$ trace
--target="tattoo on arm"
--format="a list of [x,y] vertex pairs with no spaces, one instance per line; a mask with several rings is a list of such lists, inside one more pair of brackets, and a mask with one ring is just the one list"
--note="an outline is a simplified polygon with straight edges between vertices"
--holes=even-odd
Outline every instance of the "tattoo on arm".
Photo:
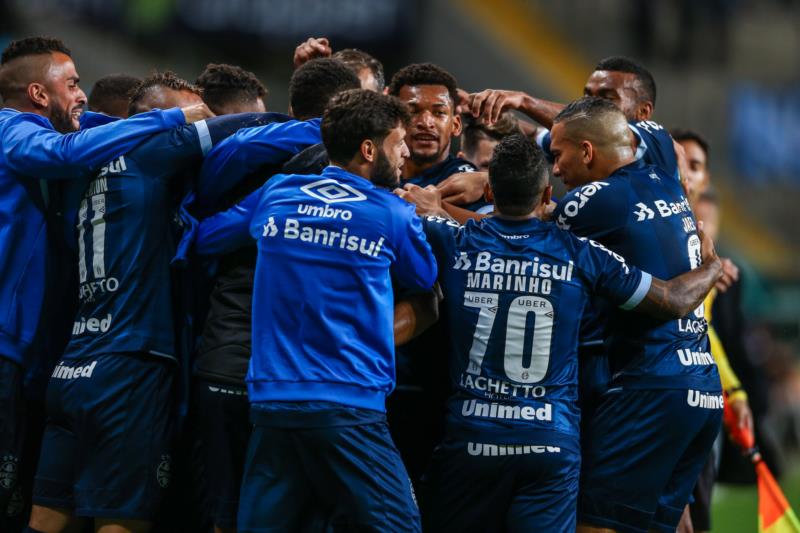
[[705,263],[698,268],[675,277],[667,282],[653,277],[650,289],[645,297],[636,309],[654,317],[667,320],[681,318],[699,306],[720,276],[722,269],[720,260],[716,259],[715,261]]

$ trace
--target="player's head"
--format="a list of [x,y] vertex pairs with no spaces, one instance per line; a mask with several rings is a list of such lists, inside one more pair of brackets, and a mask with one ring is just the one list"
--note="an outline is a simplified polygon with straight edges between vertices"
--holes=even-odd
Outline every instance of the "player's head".
[[712,189],[708,189],[697,196],[692,206],[694,213],[698,221],[703,221],[703,230],[712,240],[716,240],[719,233],[720,219],[719,204],[717,196]]
[[267,95],[267,90],[254,74],[237,66],[225,64],[208,64],[198,77],[195,83],[203,92],[203,100],[211,111],[217,115],[250,112],[266,112],[264,99]]
[[173,71],[156,72],[145,78],[133,91],[129,105],[129,116],[155,109],[166,109],[176,107],[183,107],[203,103],[202,92],[198,87],[179,77]]
[[49,119],[55,130],[63,133],[79,130],[79,119],[86,103],[86,96],[79,86],[79,78],[69,50],[60,40],[46,37],[31,37],[11,42],[5,49],[0,60],[0,94],[6,106],[25,111],[37,113]]
[[568,190],[578,187],[595,180],[607,178],[614,170],[633,160],[633,152],[627,120],[618,107],[606,99],[595,97],[583,97],[569,104],[555,117],[551,135],[550,149],[554,159],[553,173],[563,181]]
[[410,118],[407,107],[395,97],[361,89],[347,91],[334,97],[324,112],[321,123],[321,136],[331,162],[371,180],[375,185],[390,188],[396,187],[399,183],[403,164],[410,154],[405,142],[406,126]]
[[289,90],[291,110],[291,114],[300,120],[321,117],[332,97],[340,92],[361,87],[360,81],[356,74],[341,61],[329,58],[319,58],[307,62],[293,72],[290,82]]
[[124,74],[110,74],[99,79],[95,82],[88,99],[88,107],[90,111],[98,112],[121,118],[127,118],[130,99],[131,95],[136,87],[140,84],[142,80],[138,78]]
[[539,205],[548,203],[550,198],[550,189],[546,158],[542,149],[522,133],[514,133],[500,140],[495,147],[489,165],[489,199],[494,201],[495,208],[501,215],[518,216],[531,215]]
[[413,162],[418,165],[429,165],[444,160],[449,152],[452,137],[460,135],[462,126],[461,117],[455,113],[455,105],[457,101],[457,82],[449,72],[434,64],[425,63],[408,65],[400,70],[393,76],[388,89],[389,94],[396,96],[409,106],[412,118],[407,134],[407,142]]
[[333,54],[332,58],[340,60],[353,71],[359,77],[362,89],[370,90],[378,92],[382,92],[385,85],[385,80],[383,66],[381,62],[366,52],[356,49],[343,49]]
[[464,119],[464,127],[461,136],[461,149],[458,156],[472,163],[481,171],[487,170],[495,147],[499,141],[510,135],[521,132],[518,122],[510,112],[504,112],[496,123],[489,125],[468,115]]
[[710,175],[708,163],[709,145],[707,141],[698,133],[694,131],[686,129],[675,129],[670,132],[674,140],[680,144],[684,150],[688,168],[685,176],[683,176],[686,181],[687,188],[693,196],[705,192],[710,187]]
[[640,64],[628,58],[619,56],[611,56],[600,61],[588,79],[584,88],[584,95],[600,97],[610,100],[622,110],[628,120],[632,121],[649,120],[652,115],[656,101],[656,85],[652,74]]

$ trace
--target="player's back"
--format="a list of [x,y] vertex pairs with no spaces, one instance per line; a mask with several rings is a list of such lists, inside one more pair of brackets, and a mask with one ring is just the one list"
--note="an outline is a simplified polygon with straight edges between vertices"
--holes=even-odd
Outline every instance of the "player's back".
[[72,338],[64,354],[64,359],[79,358],[99,353],[141,352],[174,358],[175,348],[170,262],[176,241],[174,233],[175,203],[171,181],[179,171],[192,162],[199,161],[203,153],[195,126],[187,126],[156,135],[124,155],[108,163],[89,184],[81,200],[76,222],[80,305],[73,327]]
[[[700,266],[700,241],[689,204],[678,181],[658,167],[635,162],[615,171],[608,179],[594,182],[571,191],[558,206],[554,214],[557,224],[577,234],[594,239],[626,258],[630,263],[662,279],[669,279]],[[702,306],[684,318],[665,322],[639,315],[622,315],[613,311],[605,333],[612,374],[612,384],[650,388],[670,388],[693,387],[711,390],[719,387],[719,380],[713,360],[709,354]]]
[[423,257],[430,254],[410,205],[366,179],[330,165],[321,175],[275,175],[262,189],[250,224],[250,235],[258,241],[258,256],[253,301],[253,354],[247,379],[253,401],[320,398],[320,393],[328,400],[382,411],[385,397],[394,386],[394,352],[392,340],[391,283],[390,271],[406,285],[419,288],[430,286],[432,259],[423,261]]
[[[641,282],[641,274],[628,268],[622,260],[557,228],[552,224],[533,219],[518,221],[491,218],[461,227],[442,219],[430,218],[425,222],[426,231],[437,258],[452,334],[450,377],[453,392],[448,405],[448,433],[471,438],[480,436],[484,442],[537,445],[533,453],[544,453],[541,445],[564,446],[574,449],[578,447],[577,366],[578,332],[582,311],[590,293],[601,288],[597,279],[609,272],[616,272],[607,279],[607,290],[630,297]],[[532,453],[530,446],[519,453]]]

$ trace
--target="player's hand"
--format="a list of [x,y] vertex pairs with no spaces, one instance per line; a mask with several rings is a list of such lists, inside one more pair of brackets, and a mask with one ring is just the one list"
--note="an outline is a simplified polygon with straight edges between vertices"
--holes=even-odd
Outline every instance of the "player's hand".
[[730,405],[731,409],[735,415],[736,422],[738,427],[749,432],[753,433],[753,417],[751,409],[747,400],[742,398],[731,401]]
[[716,252],[713,241],[710,237],[705,234],[703,230],[703,222],[698,220],[697,227],[697,232],[701,242],[701,258],[703,264],[712,263],[720,260]]
[[215,115],[207,106],[205,103],[201,103],[181,108],[182,113],[183,112],[186,124],[191,124],[198,121],[214,117]]
[[486,183],[488,183],[488,172],[463,172],[454,174],[450,176],[437,185],[439,191],[443,200],[454,205],[462,205],[471,203],[479,200],[483,197]]
[[721,258],[722,268],[722,277],[717,281],[716,286],[719,292],[725,292],[734,283],[739,280],[739,268],[728,258]]
[[422,188],[413,184],[407,184],[402,188],[395,188],[394,193],[410,203],[415,204],[417,215],[438,215],[443,211],[441,193],[433,186],[429,186]]
[[312,37],[307,40],[296,47],[293,59],[294,67],[297,68],[312,59],[319,58],[326,58],[332,56],[332,51],[328,39],[323,37],[317,38]]
[[523,104],[527,94],[517,91],[513,91],[488,89],[478,93],[469,94],[469,109],[472,115],[477,118],[480,117],[486,124],[491,125],[498,121],[502,113],[508,109],[519,109]]
[[455,103],[455,110],[456,114],[465,114],[470,113],[470,94],[466,91],[460,88],[457,88],[457,100]]

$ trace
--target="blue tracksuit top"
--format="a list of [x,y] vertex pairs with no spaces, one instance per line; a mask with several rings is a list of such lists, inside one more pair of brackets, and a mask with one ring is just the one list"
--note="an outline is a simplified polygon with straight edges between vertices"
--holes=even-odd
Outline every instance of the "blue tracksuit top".
[[437,275],[436,263],[413,206],[364,178],[330,165],[319,175],[277,175],[234,207],[200,223],[195,251],[202,255],[225,253],[256,239],[258,251],[253,300],[252,356],[247,378],[250,402],[285,401],[329,401],[353,407],[385,411],[385,397],[392,391],[395,381],[392,280],[411,289],[431,289]]
[[129,119],[70,134],[60,134],[54,130],[49,120],[39,115],[3,108],[0,112],[0,356],[24,365],[30,347],[41,325],[40,316],[47,286],[56,279],[47,262],[48,242],[46,230],[46,213],[48,202],[47,180],[90,177],[110,160],[129,150],[151,134],[184,124],[184,116],[180,109],[147,112]]

